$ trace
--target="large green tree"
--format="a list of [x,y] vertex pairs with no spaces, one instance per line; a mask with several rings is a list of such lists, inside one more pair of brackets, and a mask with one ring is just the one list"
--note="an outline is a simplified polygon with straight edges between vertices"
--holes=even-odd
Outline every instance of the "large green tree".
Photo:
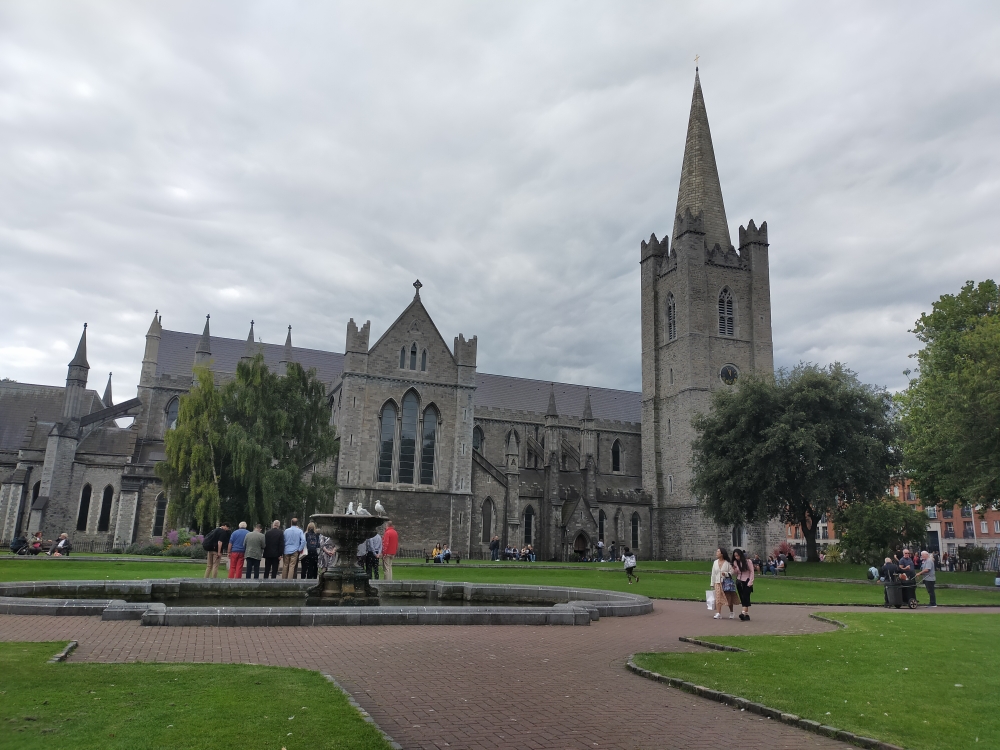
[[723,525],[749,524],[772,518],[801,526],[810,561],[818,561],[816,534],[821,517],[846,504],[869,501],[882,496],[900,459],[896,446],[897,430],[891,396],[883,389],[861,383],[853,372],[836,363],[826,368],[804,364],[789,371],[779,371],[775,378],[742,377],[736,388],[720,390],[713,395],[711,411],[692,420],[698,435],[693,444],[693,489],[709,517]]
[[336,482],[326,469],[336,456],[338,447],[323,386],[312,371],[292,362],[284,375],[275,374],[266,365],[261,354],[250,360],[240,361],[233,379],[218,387],[210,371],[199,368],[194,388],[181,399],[177,427],[166,435],[167,459],[156,466],[170,496],[169,517],[173,523],[185,524],[193,521],[199,526],[217,524],[220,520],[262,522],[297,514],[305,516],[332,503]]
[[889,496],[866,503],[855,503],[844,506],[837,512],[836,521],[841,540],[841,546],[850,561],[879,565],[890,552],[907,544],[922,545],[926,537],[927,514]]
[[925,347],[915,355],[919,366],[907,389],[899,398],[905,433],[905,464],[923,502],[932,505],[940,502],[1000,506],[1000,291],[993,280],[978,283],[967,282],[958,295],[944,295],[917,322],[913,331]]

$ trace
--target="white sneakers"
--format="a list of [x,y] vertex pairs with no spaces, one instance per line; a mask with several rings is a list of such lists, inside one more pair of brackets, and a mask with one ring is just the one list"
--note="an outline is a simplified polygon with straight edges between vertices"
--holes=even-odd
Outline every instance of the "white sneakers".
[[734,613],[731,612],[729,616],[729,619],[735,619],[735,617]]
[[713,619],[721,619],[721,613],[718,613],[718,612],[714,615]]

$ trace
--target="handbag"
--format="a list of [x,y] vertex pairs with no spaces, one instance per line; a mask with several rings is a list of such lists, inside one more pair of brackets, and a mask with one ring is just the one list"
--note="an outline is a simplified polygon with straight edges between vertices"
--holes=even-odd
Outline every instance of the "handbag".
[[727,574],[722,580],[722,588],[723,592],[728,593],[734,593],[736,590],[736,586],[735,582],[730,574]]

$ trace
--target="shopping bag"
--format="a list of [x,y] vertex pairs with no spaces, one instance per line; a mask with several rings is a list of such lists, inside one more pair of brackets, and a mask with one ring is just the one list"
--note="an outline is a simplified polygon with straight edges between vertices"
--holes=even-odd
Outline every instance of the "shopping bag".
[[706,590],[706,601],[708,610],[715,610],[715,594],[714,590]]

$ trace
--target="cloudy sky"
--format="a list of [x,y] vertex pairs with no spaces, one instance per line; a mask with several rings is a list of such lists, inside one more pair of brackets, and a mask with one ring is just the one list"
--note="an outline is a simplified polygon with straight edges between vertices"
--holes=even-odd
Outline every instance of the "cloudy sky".
[[343,351],[347,318],[372,321],[374,342],[410,300],[414,278],[444,337],[478,335],[481,371],[631,389],[640,388],[639,242],[671,229],[697,53],[732,235],[751,218],[769,221],[775,364],[844,361],[869,381],[898,389],[917,343],[907,329],[938,296],[1000,272],[1000,8],[999,3],[425,2],[28,2],[0,4],[0,375],[27,382],[61,384],[83,323],[88,321],[91,385],[100,388],[113,369],[118,399],[135,393],[147,325],[157,307],[167,328],[199,332],[209,312],[214,335],[245,338],[251,317],[264,341],[281,342],[290,323],[296,345]]

